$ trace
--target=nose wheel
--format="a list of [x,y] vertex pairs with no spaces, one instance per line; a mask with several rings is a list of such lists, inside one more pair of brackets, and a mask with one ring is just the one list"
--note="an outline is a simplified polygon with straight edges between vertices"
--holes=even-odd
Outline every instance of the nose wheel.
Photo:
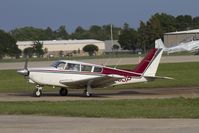
[[33,96],[38,97],[42,96],[42,87],[38,85],[36,85],[36,88],[33,92]]

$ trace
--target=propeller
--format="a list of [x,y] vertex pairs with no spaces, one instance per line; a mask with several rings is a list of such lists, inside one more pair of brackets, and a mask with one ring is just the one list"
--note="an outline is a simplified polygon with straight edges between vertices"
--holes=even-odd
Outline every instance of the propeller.
[[24,69],[18,70],[17,73],[18,73],[25,76],[29,76],[28,63],[28,58],[26,56],[25,64],[24,65]]

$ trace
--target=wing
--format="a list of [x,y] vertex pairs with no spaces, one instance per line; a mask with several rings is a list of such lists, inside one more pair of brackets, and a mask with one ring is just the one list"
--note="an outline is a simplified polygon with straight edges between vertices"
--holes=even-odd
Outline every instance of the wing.
[[65,85],[71,88],[81,88],[85,87],[89,82],[92,88],[100,87],[104,87],[112,84],[116,81],[120,79],[126,78],[124,76],[116,75],[104,75],[102,76],[101,76],[93,78],[94,77],[80,80],[61,80],[60,83]]

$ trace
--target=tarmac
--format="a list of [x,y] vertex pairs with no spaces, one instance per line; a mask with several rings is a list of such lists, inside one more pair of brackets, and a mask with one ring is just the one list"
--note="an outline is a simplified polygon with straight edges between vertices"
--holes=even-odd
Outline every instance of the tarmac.
[[181,87],[177,88],[156,88],[136,89],[111,89],[105,90],[107,89],[101,89],[93,90],[93,94],[91,97],[87,97],[83,94],[83,90],[69,90],[69,95],[67,96],[60,96],[58,92],[43,92],[43,95],[40,97],[34,97],[33,98],[32,93],[0,93],[0,101],[66,101],[85,100],[113,100],[132,99],[156,99],[175,98],[183,97],[186,98],[198,98],[199,96],[199,87]]
[[199,129],[199,119],[120,119],[98,118],[84,118],[66,117],[62,117],[40,116],[28,116],[20,115],[22,116],[9,115],[0,116],[0,132],[3,133],[65,133],[120,133],[198,133]]

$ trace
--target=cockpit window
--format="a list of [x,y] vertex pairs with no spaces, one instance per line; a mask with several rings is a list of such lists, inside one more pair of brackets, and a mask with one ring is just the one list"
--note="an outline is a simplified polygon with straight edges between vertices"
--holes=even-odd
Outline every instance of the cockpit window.
[[64,70],[65,66],[66,63],[64,62],[58,62],[60,61],[53,63],[52,66],[59,69]]
[[92,66],[85,65],[81,65],[81,71],[90,72],[91,72],[92,68]]
[[80,71],[80,65],[79,64],[67,63],[66,68],[65,66],[65,70],[74,71]]
[[94,71],[92,72],[101,72],[102,70],[102,68],[100,67],[94,67]]

